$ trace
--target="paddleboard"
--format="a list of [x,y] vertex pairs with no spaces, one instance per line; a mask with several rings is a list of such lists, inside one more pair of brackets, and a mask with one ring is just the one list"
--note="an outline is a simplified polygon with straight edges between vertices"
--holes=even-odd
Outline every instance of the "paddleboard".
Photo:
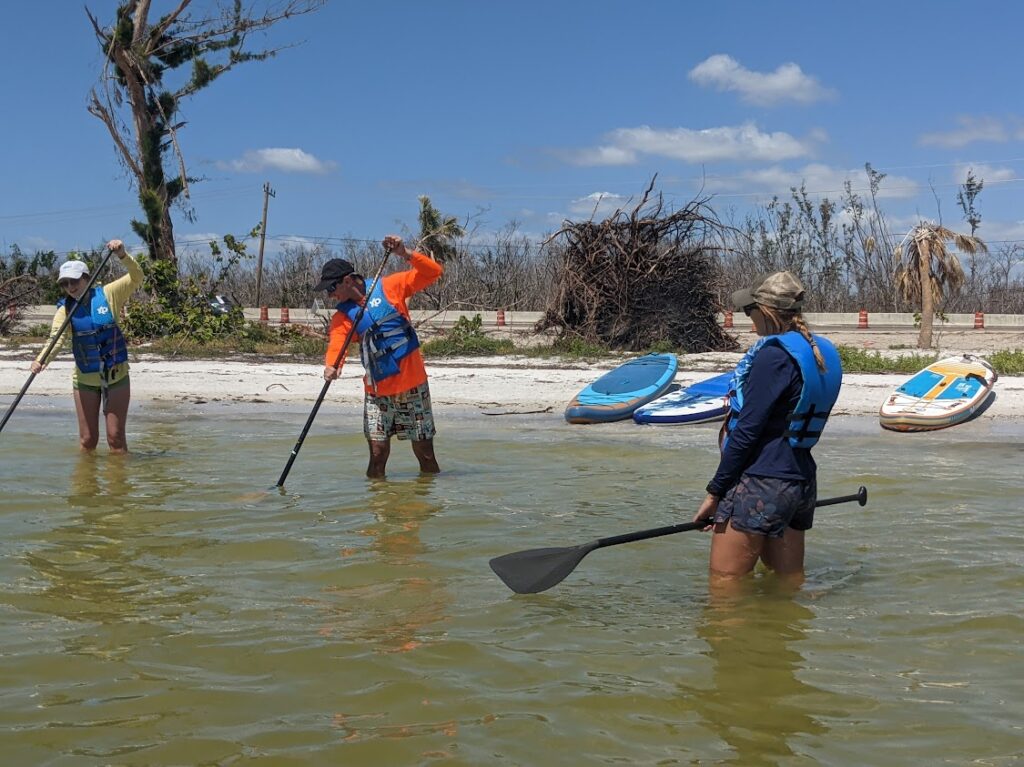
[[733,375],[730,371],[666,394],[638,408],[633,414],[634,421],[641,424],[675,424],[698,423],[721,420],[727,415],[729,408],[729,386]]
[[578,393],[569,404],[565,412],[565,418],[569,423],[582,424],[616,421],[629,418],[637,408],[664,394],[672,384],[677,370],[678,361],[674,354],[658,353],[635,358],[606,373]]
[[987,402],[998,376],[989,363],[973,354],[940,359],[924,368],[890,394],[881,406],[879,413],[880,424],[883,428],[899,431],[919,431],[945,428],[968,420]]

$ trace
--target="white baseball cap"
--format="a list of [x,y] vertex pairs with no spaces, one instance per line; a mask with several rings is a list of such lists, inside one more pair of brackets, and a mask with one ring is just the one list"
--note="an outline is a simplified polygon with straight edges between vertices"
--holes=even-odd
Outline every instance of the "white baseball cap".
[[71,260],[65,262],[61,265],[59,270],[58,281],[65,279],[79,280],[83,275],[88,274],[88,266],[85,262],[78,260]]

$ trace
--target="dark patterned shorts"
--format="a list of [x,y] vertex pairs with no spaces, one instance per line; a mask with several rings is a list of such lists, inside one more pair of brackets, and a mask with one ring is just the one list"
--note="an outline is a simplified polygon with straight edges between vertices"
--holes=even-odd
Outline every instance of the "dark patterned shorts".
[[367,393],[364,400],[364,434],[369,441],[385,441],[396,435],[399,440],[421,441],[432,439],[436,433],[428,384],[424,383],[418,387],[395,395],[377,396]]
[[816,497],[816,481],[808,482],[743,474],[737,485],[730,489],[719,504],[714,521],[720,523],[730,520],[735,529],[774,538],[781,537],[787,527],[799,530],[807,530],[812,527]]

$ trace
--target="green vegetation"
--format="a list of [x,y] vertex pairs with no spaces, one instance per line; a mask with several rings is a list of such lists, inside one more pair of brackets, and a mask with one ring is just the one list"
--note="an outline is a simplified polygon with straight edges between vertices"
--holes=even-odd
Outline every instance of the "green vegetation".
[[[133,352],[194,359],[213,359],[232,356],[289,357],[297,361],[320,363],[326,351],[327,343],[323,333],[301,325],[278,326],[243,321],[239,311],[238,318],[225,321],[238,324],[229,332],[221,334],[181,332],[156,337],[143,345],[132,345]],[[485,333],[480,314],[471,319],[462,317],[449,331],[422,344],[422,353],[428,358],[518,355],[530,359],[592,362],[625,358],[634,355],[614,350],[576,338],[560,339],[549,345],[516,347],[512,340],[491,337]],[[838,349],[845,373],[913,374],[938,359],[936,354],[911,353],[894,357],[852,346],[840,345]],[[32,350],[46,340],[51,326],[42,323],[26,328],[17,334],[0,339],[0,343],[7,348]],[[991,352],[984,356],[1000,375],[1024,375],[1024,349]],[[672,353],[677,351],[666,345],[654,343],[648,352]],[[358,357],[358,344],[353,343],[348,352],[348,357]],[[205,315],[197,326],[209,329]],[[889,350],[907,348],[898,344]],[[724,372],[730,365],[724,362],[721,367]]]
[[188,2],[158,19],[150,19],[150,2],[118,1],[113,24],[107,26],[86,9],[100,49],[107,60],[103,71],[104,87],[92,91],[87,110],[104,123],[111,136],[123,168],[129,170],[146,220],[132,220],[133,231],[148,244],[150,259],[177,265],[171,211],[177,205],[184,205],[186,219],[194,221],[194,213],[187,203],[189,186],[202,180],[188,174],[177,133],[187,124],[178,111],[181,103],[242,63],[263,61],[275,55],[279,48],[252,50],[249,46],[278,21],[310,12],[323,4],[317,0],[282,0],[271,13],[246,10],[240,0],[236,0],[231,10],[218,8],[206,15],[186,13]]
[[674,345],[669,341],[659,341],[654,343],[648,348],[646,353],[677,353],[675,354],[685,353],[685,351]]
[[[289,356],[299,360],[322,360],[326,350],[326,340],[320,335],[302,331],[296,326],[270,326],[259,323],[247,323],[230,334],[206,339],[184,334],[156,338],[145,346],[145,352],[166,356],[190,358],[194,359],[224,357],[236,355],[252,355],[262,357],[274,357]],[[350,353],[359,347],[353,346]]]
[[439,337],[422,344],[421,351],[425,357],[476,356],[487,356],[513,353],[515,349],[513,342],[508,339],[498,339],[488,336],[483,332],[481,315],[477,314],[471,320],[461,316],[452,328]]
[[1024,374],[1024,350],[1017,349],[1012,351],[1006,350],[996,352],[986,355],[985,359],[991,363],[996,371],[1002,375],[1019,375]]
[[[188,343],[201,346],[217,339],[228,339],[246,328],[241,307],[233,306],[226,312],[212,308],[210,299],[226,276],[239,262],[248,257],[244,242],[228,233],[223,237],[224,251],[216,240],[210,242],[211,263],[218,267],[218,273],[211,279],[205,272],[182,278],[175,264],[171,261],[140,257],[139,261],[145,273],[143,288],[150,296],[150,300],[137,300],[132,303],[121,326],[130,339],[139,340],[181,336]],[[249,237],[255,236],[260,232],[258,226],[249,233]]]
[[518,349],[516,353],[531,358],[556,358],[593,361],[615,356],[620,356],[620,352],[614,352],[603,346],[577,337],[569,337],[556,340],[552,345],[538,346]]
[[841,359],[844,373],[915,373],[938,359],[936,354],[917,354],[901,355],[895,358],[884,357],[877,351],[870,352],[856,347],[840,345],[837,349]]
[[51,324],[45,323],[37,323],[25,329],[24,335],[31,338],[37,338],[44,339],[48,338],[51,330]]

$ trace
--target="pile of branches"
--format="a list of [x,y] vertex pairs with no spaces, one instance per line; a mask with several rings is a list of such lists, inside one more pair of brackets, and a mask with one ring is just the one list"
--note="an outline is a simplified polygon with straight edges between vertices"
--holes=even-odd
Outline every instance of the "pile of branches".
[[33,295],[37,285],[36,278],[30,275],[24,274],[4,279],[0,276],[0,335],[10,335],[14,325],[20,317],[21,311],[29,302]]
[[573,337],[613,349],[639,351],[666,345],[689,352],[730,351],[738,348],[735,339],[725,333],[717,321],[720,272],[715,258],[724,228],[706,204],[708,199],[695,199],[680,210],[666,213],[661,193],[652,200],[653,178],[639,203],[628,212],[620,208],[603,221],[567,222],[551,239],[563,238],[564,254],[556,276],[552,302],[537,326],[537,330],[556,329],[563,340]]

